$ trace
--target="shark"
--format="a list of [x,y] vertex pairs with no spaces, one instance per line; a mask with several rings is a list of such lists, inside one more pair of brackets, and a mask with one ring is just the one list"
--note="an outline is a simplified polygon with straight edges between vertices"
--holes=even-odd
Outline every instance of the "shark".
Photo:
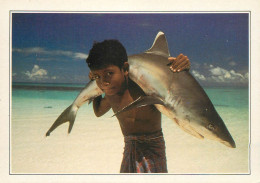
[[[207,138],[221,143],[234,149],[236,145],[224,122],[216,110],[214,106],[204,90],[197,80],[191,75],[189,71],[174,72],[170,71],[168,58],[170,55],[167,40],[165,34],[161,31],[159,31],[155,38],[151,48],[141,53],[128,56],[129,70],[129,77],[142,88],[146,95],[139,98],[115,113],[114,116],[131,109],[148,105],[154,105],[158,110],[169,118],[179,126],[183,130],[189,134],[200,139]],[[89,103],[97,96],[102,95],[102,91],[97,85],[95,81],[90,81],[86,86],[79,94],[71,105],[62,112],[47,132],[45,136],[49,136],[52,131],[65,122],[69,122],[68,134],[71,132],[76,116],[78,109],[84,104],[88,102]]]

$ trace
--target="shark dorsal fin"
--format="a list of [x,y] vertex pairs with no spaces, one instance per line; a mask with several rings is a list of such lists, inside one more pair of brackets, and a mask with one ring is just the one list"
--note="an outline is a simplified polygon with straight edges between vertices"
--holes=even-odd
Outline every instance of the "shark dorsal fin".
[[167,57],[171,56],[170,55],[168,47],[168,44],[165,36],[163,32],[159,31],[156,37],[155,38],[155,39],[151,48],[146,51],[145,53],[152,53],[165,56]]

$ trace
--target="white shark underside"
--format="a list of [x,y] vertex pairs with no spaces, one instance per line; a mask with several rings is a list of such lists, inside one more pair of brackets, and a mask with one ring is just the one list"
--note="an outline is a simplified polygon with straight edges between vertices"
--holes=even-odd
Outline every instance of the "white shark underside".
[[[140,86],[148,97],[142,97],[132,103],[117,113],[115,115],[135,107],[154,104],[158,109],[161,112],[171,119],[182,129],[186,132],[198,138],[207,138],[218,141],[230,147],[235,148],[235,143],[221,118],[216,111],[213,105],[203,89],[190,73],[187,71],[177,73],[173,73],[169,68],[168,63],[169,63],[168,58],[170,56],[166,39],[163,32],[159,32],[157,35],[151,48],[145,52],[127,57],[130,66],[129,71],[129,77]],[[70,133],[75,119],[78,108],[86,102],[102,94],[102,92],[95,83],[97,82],[90,81],[74,101],[72,105],[67,108],[58,118],[46,134],[47,137],[55,128],[61,124],[70,121],[69,132]]]

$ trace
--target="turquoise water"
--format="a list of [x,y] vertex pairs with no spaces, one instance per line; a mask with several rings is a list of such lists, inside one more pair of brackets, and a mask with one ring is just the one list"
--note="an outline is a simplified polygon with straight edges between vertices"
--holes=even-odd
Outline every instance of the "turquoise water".
[[54,100],[70,100],[68,101],[74,100],[77,95],[80,91],[81,90],[69,91],[65,91],[47,90],[37,90],[19,89],[14,89],[12,92],[12,96],[13,102],[16,102],[16,100],[22,100],[25,102],[27,101],[25,100],[35,99],[35,100],[39,99]]
[[[68,101],[70,104],[74,100],[84,86],[84,84],[50,84],[28,83],[14,83],[13,86],[15,86],[12,92],[12,100],[13,108],[17,108],[16,104],[24,104],[28,103],[32,104],[32,101],[35,101],[37,104],[37,101],[41,100],[41,102],[46,101],[56,104],[56,102],[61,100],[64,101]],[[221,111],[224,110],[228,110],[232,109],[241,110],[240,113],[248,115],[249,105],[249,93],[248,88],[204,88],[204,89],[208,95],[215,107]],[[47,88],[39,89],[34,86],[47,86]],[[56,87],[62,87],[62,89],[56,90]],[[50,107],[50,105],[46,106],[42,105],[44,107]],[[26,90],[24,87],[22,86],[26,86]]]
[[70,86],[77,87],[83,87],[86,85],[84,84],[80,84],[64,83],[31,83],[19,82],[15,82],[14,81],[13,86],[32,86],[30,87],[37,86],[50,86],[48,87],[55,86],[59,86],[72,87]]
[[[74,99],[75,95],[77,95],[82,88],[84,88],[85,84],[74,84],[52,83],[13,83],[12,97],[15,99],[20,98],[39,98],[50,99],[65,100],[69,100]],[[248,88],[210,88],[208,87],[204,89],[210,98],[213,103],[218,106],[248,108]],[[37,88],[37,86],[46,86],[46,88],[42,89]],[[57,87],[63,87],[59,90],[54,89]],[[23,88],[23,86],[27,86],[27,89]],[[72,86],[74,89],[69,90]]]
[[230,107],[245,109],[248,109],[249,102],[248,97],[249,97],[248,88],[205,88],[205,90],[211,100],[215,106]]
[[[35,113],[40,110],[48,110],[48,112],[53,112],[59,109],[61,110],[72,103],[79,93],[84,86],[84,84],[50,84],[28,83],[14,83],[12,93],[12,106],[13,118],[17,114],[21,115],[35,111]],[[249,110],[249,93],[248,88],[204,88],[209,97],[220,115],[225,121],[230,121],[230,123],[234,122],[239,123],[237,121],[245,123],[243,125],[248,124]],[[37,86],[47,86],[47,88],[42,89],[38,89]],[[56,90],[58,86],[62,88],[57,90]],[[23,87],[26,86],[26,89]]]

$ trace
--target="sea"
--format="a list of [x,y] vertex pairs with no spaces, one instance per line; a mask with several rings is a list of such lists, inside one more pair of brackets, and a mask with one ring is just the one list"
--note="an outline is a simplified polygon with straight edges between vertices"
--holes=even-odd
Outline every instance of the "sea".
[[[85,104],[79,110],[71,133],[67,134],[68,126],[68,122],[60,126],[48,137],[44,137],[46,132],[61,113],[65,109],[71,104],[85,85],[81,84],[30,83],[17,83],[13,82],[10,97],[11,110],[10,125],[10,172],[13,174],[119,174],[120,166],[122,160],[124,144],[122,134],[117,119],[112,117],[113,113],[111,110],[103,116],[99,118],[95,116],[91,105]],[[250,107],[249,88],[215,87],[203,87],[224,122],[236,143],[237,148],[230,148],[218,142],[206,139],[198,139],[188,134],[181,129],[172,121],[163,115],[162,118],[162,127],[166,143],[166,151],[168,172],[172,174],[250,174]]]

